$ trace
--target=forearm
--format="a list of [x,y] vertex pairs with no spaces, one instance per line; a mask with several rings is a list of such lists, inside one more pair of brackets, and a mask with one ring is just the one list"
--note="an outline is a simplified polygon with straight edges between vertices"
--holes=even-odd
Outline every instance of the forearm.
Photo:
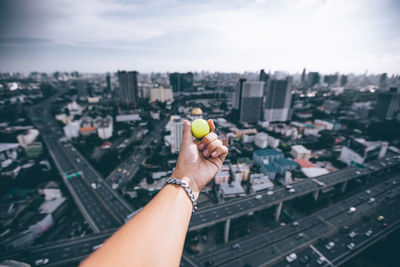
[[[167,185],[145,206],[143,210],[122,227],[111,237],[105,242],[101,248],[90,256],[87,260],[82,263],[82,266],[178,266],[180,261],[185,238],[193,207],[192,203],[182,187],[175,185]],[[197,198],[199,192],[194,192]]]

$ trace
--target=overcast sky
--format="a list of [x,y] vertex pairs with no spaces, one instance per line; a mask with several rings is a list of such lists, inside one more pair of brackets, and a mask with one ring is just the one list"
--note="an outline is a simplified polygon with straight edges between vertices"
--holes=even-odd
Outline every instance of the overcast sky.
[[140,72],[161,71],[197,71],[201,70],[235,72],[267,70],[283,70],[291,72],[301,72],[303,67],[310,71],[350,73],[400,73],[400,1],[394,0],[232,0],[209,1],[205,0],[16,0],[1,0],[0,5],[0,71],[65,71],[100,72],[122,70],[136,70]]

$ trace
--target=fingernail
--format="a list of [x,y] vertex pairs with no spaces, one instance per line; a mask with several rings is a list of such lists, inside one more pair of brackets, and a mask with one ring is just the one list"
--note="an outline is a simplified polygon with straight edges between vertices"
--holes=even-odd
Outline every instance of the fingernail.
[[208,156],[209,151],[207,150],[208,149],[204,150],[203,154],[204,156]]
[[201,151],[204,147],[204,144],[202,143],[200,143],[199,148]]
[[212,151],[212,155],[214,158],[217,154],[217,152],[215,150],[213,153]]

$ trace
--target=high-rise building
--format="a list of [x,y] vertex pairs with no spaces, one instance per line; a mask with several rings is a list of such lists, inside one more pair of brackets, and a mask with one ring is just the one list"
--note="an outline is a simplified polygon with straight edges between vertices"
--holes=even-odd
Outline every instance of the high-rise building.
[[346,75],[342,75],[340,79],[340,86],[345,86],[347,84],[348,80],[348,76]]
[[189,72],[187,73],[173,73],[169,74],[170,84],[173,88],[173,92],[189,92],[193,90],[193,79],[194,81],[193,73]]
[[177,153],[181,150],[180,149],[182,142],[183,130],[184,128],[183,121],[180,116],[176,116],[171,116],[170,120],[171,130],[171,153]]
[[138,72],[134,71],[127,72],[125,71],[118,71],[117,75],[119,83],[119,87],[118,91],[116,95],[118,99],[118,102],[121,108],[128,109],[137,109],[138,107],[138,82],[137,78]]
[[240,79],[236,86],[236,93],[233,100],[233,109],[234,119],[242,122],[253,123],[257,123],[260,118],[262,107],[263,100],[264,86],[265,82],[261,81],[246,81],[246,79]]
[[285,121],[289,119],[290,112],[291,98],[292,94],[291,93],[291,87],[292,81],[290,77],[288,77],[284,80],[272,80],[269,85],[265,97],[263,114],[264,116],[264,120],[269,122],[276,121]]
[[387,73],[382,73],[384,74],[381,74],[379,82],[379,88],[381,89],[385,89],[387,85]]
[[264,70],[263,68],[260,72],[259,81],[262,81],[267,82],[269,79],[270,78],[269,74],[267,74]]
[[309,72],[308,75],[308,85],[309,87],[313,87],[315,85],[319,84],[320,80],[320,74],[317,72]]
[[396,87],[393,87],[388,91],[379,92],[377,102],[374,111],[374,116],[383,119],[391,120],[392,119],[400,119],[400,93]]
[[109,73],[107,73],[106,78],[107,87],[107,91],[110,92],[112,91],[111,82],[111,78]]
[[306,70],[304,67],[303,70],[301,77],[301,85],[304,86],[305,86],[306,78]]

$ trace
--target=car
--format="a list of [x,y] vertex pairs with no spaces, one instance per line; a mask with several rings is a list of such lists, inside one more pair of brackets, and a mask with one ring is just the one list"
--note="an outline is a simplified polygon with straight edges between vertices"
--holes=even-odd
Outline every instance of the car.
[[287,189],[288,190],[293,188],[293,186],[291,185],[285,185],[285,189]]
[[392,184],[395,185],[397,184],[397,181],[392,181]]
[[202,235],[202,241],[205,243],[207,243],[208,239],[207,235]]
[[366,190],[366,193],[369,194],[372,192],[370,190]]
[[240,248],[240,244],[238,243],[234,243],[236,244],[233,244],[231,248],[234,249],[239,249]]
[[368,230],[367,233],[366,231],[364,235],[367,237],[370,237],[372,234],[373,233],[372,230]]
[[210,266],[214,265],[214,261],[213,260],[209,260],[205,262],[204,265],[206,266]]
[[103,245],[101,242],[100,244],[94,245],[92,248],[93,251],[99,248]]
[[293,189],[292,187],[291,190],[290,188],[288,192],[290,193],[294,193],[295,191],[294,187]]
[[349,243],[348,245],[347,243],[347,247],[349,250],[353,250],[355,248],[355,244],[353,243]]
[[377,219],[378,222],[380,222],[384,220],[384,217],[382,216],[378,216]]
[[81,162],[80,158],[76,158],[76,163],[80,163]]
[[310,259],[311,258],[307,255],[302,255],[304,256],[301,256],[299,260],[302,264],[306,264]]
[[357,235],[357,233],[353,231],[351,231],[348,235],[348,237],[353,238]]
[[347,226],[342,226],[344,227],[340,228],[340,232],[345,233],[347,233],[349,229],[349,227]]
[[348,214],[351,214],[355,212],[356,210],[356,208],[354,207],[350,207],[348,211]]
[[382,229],[387,227],[389,225],[386,223],[382,223],[381,225],[380,223],[380,228],[382,228]]
[[321,256],[316,260],[319,265],[321,265],[325,263],[326,262],[326,258],[322,256]]
[[290,263],[294,261],[297,260],[297,255],[294,253],[289,254],[287,257],[286,255],[286,260],[289,264]]
[[42,258],[44,259],[39,259],[35,261],[35,265],[38,266],[46,264],[50,261],[49,260],[48,258]]
[[301,224],[297,221],[294,221],[292,224],[292,226],[298,226]]
[[331,250],[335,245],[335,243],[333,242],[329,242],[329,243],[325,245],[325,247],[327,250]]
[[96,183],[91,183],[91,187],[94,189],[98,188],[97,187]]
[[360,196],[359,199],[360,201],[364,201],[364,197],[362,196]]
[[263,196],[259,194],[255,196],[255,199],[260,200],[262,197]]
[[273,195],[275,193],[272,191],[268,191],[267,194],[269,196]]
[[375,202],[375,198],[370,198],[368,201],[369,204],[373,204]]
[[294,237],[298,240],[299,240],[303,238],[304,236],[304,234],[303,233],[299,233]]
[[356,171],[356,174],[359,175],[362,173],[360,171]]

